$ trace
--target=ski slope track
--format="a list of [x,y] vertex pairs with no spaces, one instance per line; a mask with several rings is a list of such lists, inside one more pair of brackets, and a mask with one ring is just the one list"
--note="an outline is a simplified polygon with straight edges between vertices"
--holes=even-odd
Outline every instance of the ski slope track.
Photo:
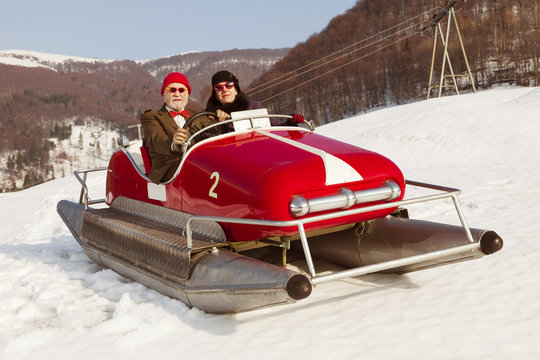
[[[539,223],[536,218],[540,209],[540,141],[540,88],[502,87],[477,93],[439,98],[372,111],[320,127],[315,132],[383,154],[399,166],[407,179],[454,187],[463,190],[460,199],[469,226],[493,229],[505,240],[505,246],[499,253],[480,259],[402,275],[375,274],[317,285],[308,299],[294,304],[233,315],[211,315],[169,298],[97,265],[88,259],[56,212],[56,204],[62,199],[78,200],[80,185],[73,176],[45,183],[20,192],[0,194],[0,340],[0,359],[19,359],[52,358],[56,360],[79,359],[164,359],[172,356],[202,359],[491,359],[540,359],[540,300]],[[433,202],[409,208],[412,217],[458,225],[459,221],[450,203]],[[90,194],[104,194],[104,174],[89,177]],[[331,264],[317,264],[319,269],[332,268]]]

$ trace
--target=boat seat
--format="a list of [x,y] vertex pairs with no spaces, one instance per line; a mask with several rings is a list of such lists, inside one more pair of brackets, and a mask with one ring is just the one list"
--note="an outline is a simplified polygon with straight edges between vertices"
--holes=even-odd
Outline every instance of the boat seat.
[[143,161],[146,172],[146,174],[149,174],[151,169],[151,161],[148,149],[147,147],[143,145],[143,146],[140,147],[140,149]]

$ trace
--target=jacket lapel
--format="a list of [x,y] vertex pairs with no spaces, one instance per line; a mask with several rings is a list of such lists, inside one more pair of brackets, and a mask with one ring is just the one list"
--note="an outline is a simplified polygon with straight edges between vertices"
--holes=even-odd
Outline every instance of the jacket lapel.
[[178,126],[175,120],[169,115],[168,111],[165,106],[165,103],[161,108],[158,113],[160,121],[166,126],[172,127],[174,130],[173,132],[177,130]]

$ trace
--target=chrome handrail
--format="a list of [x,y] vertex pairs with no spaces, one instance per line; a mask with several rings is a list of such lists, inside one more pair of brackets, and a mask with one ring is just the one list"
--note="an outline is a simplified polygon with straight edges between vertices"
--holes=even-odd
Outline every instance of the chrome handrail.
[[[101,167],[97,168],[80,170],[74,170],[74,174],[76,178],[81,184],[81,190],[79,200],[79,204],[85,204],[85,210],[88,210],[88,205],[106,202],[104,198],[103,199],[91,200],[88,195],[89,192],[86,183],[87,173],[91,172],[102,171],[109,169],[106,167]],[[83,178],[78,174],[83,173]]]
[[[475,242],[466,221],[457,197],[461,192],[461,190],[453,188],[407,180],[406,185],[434,190],[440,193],[412,198],[388,203],[373,205],[356,209],[352,209],[309,217],[303,219],[279,221],[275,220],[267,220],[194,215],[189,216],[186,222],[185,234],[188,248],[193,248],[193,237],[192,222],[197,220],[250,225],[281,227],[297,226],[308,269],[311,276],[311,281],[313,285],[345,278],[358,276],[417,263],[477,249],[481,245]],[[403,258],[341,271],[326,275],[318,276],[315,269],[304,226],[309,223],[353,215],[390,208],[438,200],[451,198],[466,236],[470,243],[467,244]],[[84,204],[86,211],[91,204],[103,203],[106,199],[91,200],[88,195],[88,188],[86,181],[88,173],[107,170],[107,166],[93,169],[77,170],[73,173],[82,186],[79,200],[79,204]],[[78,174],[83,174],[83,178]]]
[[[461,190],[453,188],[406,180],[407,185],[439,191],[443,193],[428,195],[382,204],[373,205],[365,207],[309,217],[304,219],[280,221],[209,216],[194,215],[189,217],[186,223],[186,236],[188,248],[192,249],[192,221],[198,220],[251,225],[282,227],[297,226],[306,261],[313,285],[341,278],[352,277],[405,265],[475,249],[480,246],[473,238],[462,211],[457,197],[461,192]],[[347,270],[324,276],[317,276],[304,227],[304,224],[373,211],[430,201],[438,200],[451,197],[469,244],[459,246],[426,254],[422,254],[377,264]]]
[[[212,128],[231,123],[239,121],[249,120],[251,125],[252,130],[254,128],[253,124],[253,120],[261,118],[292,118],[292,115],[268,114],[262,115],[255,115],[247,116],[239,118],[226,120],[219,122],[214,123],[203,128],[198,131],[189,137],[183,145],[183,152],[185,153],[193,140],[202,133]],[[305,120],[304,123],[308,126],[308,130],[314,132],[315,128],[312,121]]]

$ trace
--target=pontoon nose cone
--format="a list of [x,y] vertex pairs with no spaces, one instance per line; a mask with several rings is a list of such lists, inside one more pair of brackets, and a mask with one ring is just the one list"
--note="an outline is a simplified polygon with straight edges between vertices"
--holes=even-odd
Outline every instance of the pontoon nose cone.
[[483,234],[480,240],[480,247],[483,253],[489,255],[501,250],[503,246],[503,242],[502,238],[493,231],[488,231]]
[[290,205],[290,210],[293,216],[298,217],[300,217],[307,214],[308,213],[310,209],[308,201],[302,196],[296,196],[291,200]]
[[299,300],[303,299],[307,297],[311,294],[312,288],[311,283],[307,277],[301,274],[294,274],[288,281],[286,287],[287,292],[290,297],[295,300]]

